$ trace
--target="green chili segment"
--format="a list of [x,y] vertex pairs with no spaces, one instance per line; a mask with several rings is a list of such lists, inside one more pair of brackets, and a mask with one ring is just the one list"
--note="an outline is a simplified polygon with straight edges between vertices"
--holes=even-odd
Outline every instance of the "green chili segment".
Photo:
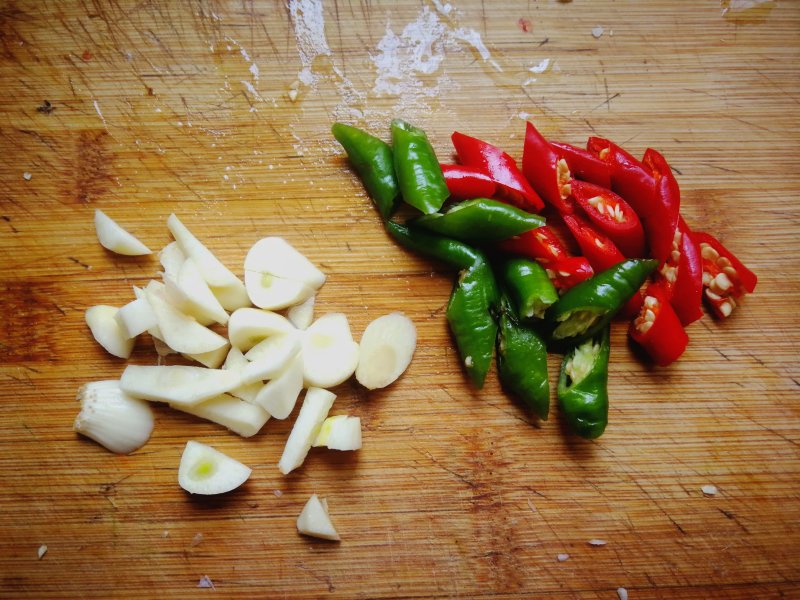
[[426,214],[438,211],[449,195],[448,189],[440,166],[433,149],[424,131],[404,121],[396,119],[391,124],[394,165],[402,197],[408,203]]
[[546,316],[552,328],[552,339],[557,342],[562,341],[578,343],[594,335],[606,326],[617,312],[636,292],[658,264],[656,260],[628,259],[572,287],[553,305],[548,309]]
[[390,221],[386,221],[385,226],[389,234],[400,244],[410,250],[442,261],[458,269],[468,269],[480,260],[486,260],[483,253],[459,241],[450,239],[412,226],[406,226]]
[[538,262],[520,257],[507,260],[500,267],[501,279],[510,296],[517,308],[519,319],[542,318],[549,307],[559,300],[558,293],[543,267]]
[[446,316],[457,345],[464,367],[473,383],[478,389],[482,388],[491,362],[497,334],[497,326],[492,313],[498,299],[498,291],[491,268],[486,260],[480,259],[471,267],[461,271],[452,291],[446,310]]
[[388,144],[381,140],[360,129],[341,123],[335,123],[332,127],[332,132],[337,141],[342,145],[361,179],[370,196],[384,219],[388,219],[396,209],[399,190],[397,179],[395,173],[392,149]]
[[462,202],[451,207],[444,213],[428,214],[414,219],[414,223],[422,227],[449,237],[471,243],[483,244],[501,241],[542,226],[546,223],[543,218],[502,202],[484,198],[479,198]]
[[550,392],[548,377],[546,345],[540,337],[531,329],[519,323],[509,297],[504,294],[500,300],[499,332],[497,338],[497,363],[498,373],[502,386],[510,393],[519,399],[542,420],[548,420]]
[[560,407],[567,424],[576,434],[588,439],[598,438],[604,431],[608,421],[608,392],[607,388],[610,345],[609,327],[605,326],[597,336],[589,339],[572,349],[563,359],[557,390]]

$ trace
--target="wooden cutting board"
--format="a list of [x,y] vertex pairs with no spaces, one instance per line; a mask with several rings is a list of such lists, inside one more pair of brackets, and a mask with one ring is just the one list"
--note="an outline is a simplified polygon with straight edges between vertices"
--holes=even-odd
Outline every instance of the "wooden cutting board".
[[[800,368],[798,360],[799,195],[800,4],[777,0],[743,12],[738,0],[675,1],[402,2],[71,2],[9,2],[0,9],[0,146],[2,150],[0,264],[0,597],[28,598],[197,597],[204,576],[218,594],[265,598],[408,598],[412,597],[615,598],[624,587],[631,598],[777,598],[800,594]],[[758,289],[725,323],[707,317],[690,327],[691,345],[680,362],[664,370],[647,365],[626,342],[625,322],[613,327],[610,425],[602,439],[586,443],[563,432],[557,411],[539,428],[500,390],[494,372],[481,392],[468,387],[442,316],[453,273],[399,249],[389,239],[328,129],[337,118],[385,135],[395,115],[426,128],[442,160],[450,156],[449,135],[456,129],[499,144],[519,159],[526,117],[550,137],[581,145],[590,134],[611,137],[639,156],[650,145],[665,153],[680,179],[685,219],[716,234],[760,275]],[[418,326],[419,346],[406,376],[385,391],[369,393],[349,382],[336,388],[335,413],[361,416],[365,447],[358,453],[313,451],[301,469],[284,478],[275,467],[292,421],[271,421],[257,437],[245,440],[197,419],[156,407],[156,428],[149,443],[131,456],[116,456],[72,432],[76,389],[87,381],[118,377],[124,363],[105,354],[91,339],[82,314],[92,304],[122,305],[159,270],[156,257],[115,257],[97,244],[91,220],[100,207],[156,250],[170,241],[164,222],[173,211],[237,273],[249,246],[264,235],[282,235],[324,269],[329,279],[318,297],[317,312],[345,311],[357,338],[372,318],[402,309]],[[236,493],[209,499],[191,498],[176,485],[178,460],[188,438],[209,443],[254,468],[252,479]],[[299,537],[294,520],[311,493],[327,497],[341,544]],[[155,364],[149,340],[140,341],[130,362]],[[559,358],[551,356],[551,381],[555,381]]]

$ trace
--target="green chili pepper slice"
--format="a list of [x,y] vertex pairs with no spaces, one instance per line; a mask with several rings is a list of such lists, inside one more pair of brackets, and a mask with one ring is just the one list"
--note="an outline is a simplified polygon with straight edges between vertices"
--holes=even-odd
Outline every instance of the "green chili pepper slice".
[[391,124],[394,165],[402,197],[408,203],[426,214],[438,211],[449,195],[448,189],[440,166],[433,149],[424,131],[404,121],[396,119]]
[[497,365],[499,378],[503,387],[511,394],[519,399],[542,420],[547,420],[549,411],[550,389],[548,379],[547,354],[545,342],[531,329],[521,324],[518,320],[511,301],[507,295],[503,294],[500,299],[499,329],[497,339]]
[[460,272],[453,289],[446,310],[446,316],[455,340],[466,371],[476,388],[482,388],[491,362],[497,334],[497,325],[492,314],[498,299],[498,291],[492,271],[487,261],[480,259],[471,267]]
[[502,202],[485,198],[478,198],[459,203],[451,207],[444,213],[436,213],[424,215],[413,220],[415,224],[440,234],[469,243],[484,244],[501,241],[542,226],[546,223],[543,218]]
[[597,438],[603,433],[608,422],[608,393],[607,389],[610,346],[610,327],[606,325],[598,335],[585,341],[572,349],[563,359],[557,390],[560,408],[568,425],[579,436],[589,439]]
[[557,291],[543,267],[537,262],[520,257],[507,260],[500,267],[500,273],[504,286],[517,308],[519,319],[542,318],[549,307],[558,301],[559,297]]
[[388,144],[376,137],[358,128],[341,123],[335,123],[332,127],[332,132],[335,138],[344,148],[349,158],[359,175],[367,191],[384,219],[388,219],[396,209],[399,190],[397,179],[395,173],[392,149]]
[[628,259],[572,287],[553,305],[547,310],[546,317],[552,329],[551,339],[557,344],[567,342],[571,344],[579,343],[603,329],[621,307],[633,296],[659,262],[652,259]]
[[411,226],[406,226],[390,221],[386,221],[385,226],[389,234],[404,247],[420,254],[440,260],[458,269],[467,269],[471,267],[478,261],[486,261],[485,255],[481,252],[462,242],[454,240]]

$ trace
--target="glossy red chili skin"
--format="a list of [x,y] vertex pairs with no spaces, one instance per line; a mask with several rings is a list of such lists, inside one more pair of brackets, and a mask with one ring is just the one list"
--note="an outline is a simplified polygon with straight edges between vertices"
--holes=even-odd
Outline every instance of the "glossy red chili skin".
[[631,338],[641,346],[658,366],[666,366],[678,359],[684,352],[688,344],[689,338],[672,306],[669,301],[667,292],[656,283],[648,287],[644,302],[639,314],[642,314],[648,309],[646,305],[648,295],[656,298],[658,302],[655,319],[649,329],[644,333],[637,328],[635,319],[630,325],[629,332]]
[[[559,155],[550,144],[540,133],[531,122],[527,122],[523,153],[522,168],[523,174],[541,198],[556,209],[560,214],[572,214],[574,207],[569,195],[562,197],[561,188],[559,181],[558,167]],[[567,174],[567,183],[569,180],[569,174]]]
[[562,142],[550,142],[550,144],[558,156],[566,161],[574,178],[600,186],[607,189],[611,189],[611,177],[609,165],[588,151]]
[[468,200],[478,198],[490,198],[496,195],[497,186],[493,179],[484,171],[480,168],[461,165],[440,164],[442,169],[447,187],[450,193],[450,198],[456,200]]
[[651,200],[655,183],[653,176],[641,162],[619,146],[607,139],[596,137],[590,137],[587,142],[587,150],[608,165],[611,179],[611,189],[626,200],[643,220],[642,210],[648,206]]
[[568,256],[553,262],[546,266],[547,271],[555,287],[561,292],[563,292],[594,275],[594,271],[591,266],[587,258],[582,256]]
[[670,252],[674,235],[677,228],[680,215],[680,192],[678,184],[669,165],[662,155],[651,148],[647,148],[643,158],[643,165],[650,170],[654,179],[654,189],[650,204],[639,213],[640,218],[644,219],[647,232],[650,255],[661,262],[665,260]]
[[[711,234],[704,232],[692,232],[691,237],[696,244],[699,252],[701,243],[707,243],[718,252],[720,256],[728,259],[738,274],[738,285],[739,289],[735,289],[734,297],[739,297],[745,293],[753,293],[757,283],[757,275],[749,269],[731,252]],[[701,258],[701,265],[709,262]],[[737,282],[733,282],[735,286]]]
[[690,229],[683,219],[679,217],[678,229],[681,233],[681,238],[678,250],[680,254],[677,264],[668,256],[666,264],[677,268],[677,276],[673,284],[666,279],[662,278],[659,283],[669,292],[670,302],[683,325],[687,326],[702,317],[703,269],[698,246],[693,239]]
[[623,261],[625,257],[611,240],[597,231],[586,221],[577,215],[562,215],[563,220],[580,247],[582,254],[589,262],[594,271],[601,272]]
[[497,246],[499,250],[537,260],[541,265],[546,267],[559,260],[569,257],[569,253],[561,241],[549,227],[545,225],[500,242]]
[[531,212],[539,212],[544,206],[543,202],[525,178],[512,157],[495,146],[483,141],[455,131],[451,138],[461,163],[467,166],[477,167],[483,170],[496,182],[498,195],[519,208]]
[[[626,258],[641,258],[645,256],[645,236],[641,221],[634,210],[623,198],[611,191],[598,185],[587,182],[573,180],[571,187],[573,199],[582,210],[597,230],[601,232],[611,239]],[[623,222],[618,221],[605,212],[601,212],[589,201],[598,196],[602,198],[606,204],[619,205],[623,218]]]

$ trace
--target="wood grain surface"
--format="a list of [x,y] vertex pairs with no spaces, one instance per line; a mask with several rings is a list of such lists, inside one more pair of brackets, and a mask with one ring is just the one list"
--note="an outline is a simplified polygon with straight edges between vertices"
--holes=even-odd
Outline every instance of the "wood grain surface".
[[[196,597],[207,594],[259,598],[617,598],[622,586],[632,598],[774,598],[800,595],[800,374],[797,305],[800,294],[800,119],[800,3],[781,0],[740,12],[739,3],[625,0],[393,2],[325,1],[315,21],[312,2],[6,1],[0,7],[0,232],[0,598]],[[449,134],[456,129],[493,141],[520,159],[525,117],[549,136],[580,145],[591,134],[612,137],[638,155],[649,145],[663,151],[678,172],[686,220],[715,233],[760,275],[757,292],[725,323],[707,317],[690,327],[691,346],[677,365],[652,368],[627,344],[624,322],[613,327],[610,425],[601,440],[584,442],[563,432],[557,412],[539,428],[500,390],[494,372],[481,392],[469,389],[442,317],[453,274],[398,248],[384,235],[374,210],[328,130],[337,118],[386,135],[393,116],[403,116],[427,130],[441,158],[451,155]],[[155,249],[169,242],[165,219],[173,211],[237,272],[250,245],[264,235],[283,235],[324,269],[329,279],[318,297],[317,312],[345,311],[358,338],[369,321],[391,310],[404,310],[418,326],[419,344],[413,364],[400,382],[373,394],[348,383],[338,386],[334,412],[361,416],[365,447],[357,453],[313,451],[301,469],[284,478],[275,467],[292,422],[273,421],[249,441],[159,405],[151,442],[131,456],[116,456],[72,432],[78,387],[89,380],[118,377],[124,365],[94,343],[84,323],[84,309],[98,303],[120,305],[159,271],[156,257],[114,257],[96,243],[92,221],[94,208],[101,208]],[[250,482],[233,494],[205,500],[190,497],[177,486],[177,464],[188,438],[209,443],[254,468]],[[294,521],[311,492],[327,497],[341,544],[299,537]],[[151,343],[141,340],[130,362],[155,364]],[[551,356],[551,382],[556,378],[559,357]],[[716,496],[703,495],[703,485],[716,485]],[[204,575],[215,589],[197,589]]]

